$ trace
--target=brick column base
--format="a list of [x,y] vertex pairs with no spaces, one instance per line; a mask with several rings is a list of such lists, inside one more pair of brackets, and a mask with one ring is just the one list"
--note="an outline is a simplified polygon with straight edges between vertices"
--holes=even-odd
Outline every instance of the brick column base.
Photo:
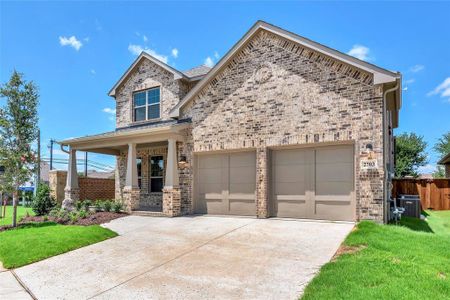
[[62,203],[62,208],[66,210],[71,211],[75,208],[75,202],[79,200],[79,188],[67,188],[67,186],[64,190],[65,194],[65,197]]
[[258,148],[256,152],[256,174],[257,178],[256,185],[256,190],[257,218],[265,218],[269,217],[268,196],[268,166],[269,156],[267,148]]
[[140,189],[136,187],[124,187],[123,192],[123,203],[127,212],[130,212],[139,208],[140,193]]
[[164,188],[163,191],[163,213],[167,216],[171,217],[180,216],[181,214],[181,193],[179,188],[172,188],[168,189]]

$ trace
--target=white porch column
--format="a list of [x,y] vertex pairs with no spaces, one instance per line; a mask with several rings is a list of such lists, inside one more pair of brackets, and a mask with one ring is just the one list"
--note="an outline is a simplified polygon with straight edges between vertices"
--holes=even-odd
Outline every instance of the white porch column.
[[168,145],[167,164],[165,178],[165,184],[164,188],[167,189],[178,188],[179,184],[178,166],[177,157],[177,153],[176,140],[174,139],[168,139]]
[[132,143],[129,143],[128,146],[127,166],[126,173],[126,181],[125,186],[128,187],[138,188],[138,175],[137,171],[136,152],[136,144]]
[[134,210],[139,208],[140,190],[138,184],[138,178],[136,156],[136,143],[129,143],[128,146],[127,161],[126,176],[125,185],[123,191],[123,201],[126,207],[126,210],[130,212]]
[[176,140],[172,138],[168,138],[168,146],[167,159],[165,179],[165,185],[163,191],[163,213],[167,216],[173,217],[181,215],[181,195],[179,187],[178,160],[177,162],[177,149]]
[[65,190],[65,198],[62,204],[62,208],[69,210],[72,210],[76,201],[79,200],[79,194],[78,175],[77,171],[76,150],[71,148],[70,147],[69,156],[68,169],[67,174],[67,178]]

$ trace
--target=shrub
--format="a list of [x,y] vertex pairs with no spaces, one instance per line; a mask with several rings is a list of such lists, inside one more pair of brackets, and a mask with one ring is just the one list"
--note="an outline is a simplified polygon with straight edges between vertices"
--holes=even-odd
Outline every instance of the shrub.
[[52,217],[57,217],[59,213],[60,209],[58,208],[53,208],[49,213],[48,215]]
[[48,214],[56,205],[55,201],[54,200],[50,195],[50,189],[48,185],[41,183],[38,187],[36,195],[33,200],[32,207],[32,208],[35,213],[35,214],[39,216]]
[[84,205],[85,204],[81,201],[76,201],[75,206],[77,211],[79,211],[83,209]]
[[43,221],[46,222],[48,221],[48,217],[46,214],[43,218]]
[[80,210],[78,213],[78,217],[81,219],[83,219],[87,217],[88,213],[84,210]]
[[112,208],[115,213],[120,213],[123,208],[123,206],[122,202],[118,201],[116,201],[112,204]]
[[89,200],[84,200],[83,202],[84,206],[84,210],[89,211],[90,207],[92,204],[93,203]]
[[66,210],[62,209],[60,209],[56,217],[56,219],[57,223],[61,223],[62,224],[66,223],[70,220],[70,216],[68,212]]
[[104,201],[103,204],[103,208],[105,212],[110,212],[112,207],[112,202],[110,201]]
[[71,214],[70,212],[69,218],[71,223],[73,224],[77,222],[78,220],[78,214],[74,212],[72,212]]
[[102,210],[102,202],[100,200],[96,200],[95,203],[95,208],[96,212],[98,212]]

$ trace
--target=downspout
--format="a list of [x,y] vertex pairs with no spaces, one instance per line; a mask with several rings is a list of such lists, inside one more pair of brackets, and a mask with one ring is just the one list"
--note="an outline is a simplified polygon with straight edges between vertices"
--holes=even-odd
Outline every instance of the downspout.
[[390,170],[388,170],[387,166],[388,154],[387,147],[389,144],[389,139],[387,129],[387,101],[386,97],[388,93],[395,92],[399,87],[399,83],[396,79],[396,85],[393,87],[384,91],[383,96],[383,160],[384,178],[383,182],[384,188],[384,192],[383,211],[383,219],[384,223],[387,223],[387,215],[388,217],[387,206],[390,195],[390,190],[388,184],[391,177]]

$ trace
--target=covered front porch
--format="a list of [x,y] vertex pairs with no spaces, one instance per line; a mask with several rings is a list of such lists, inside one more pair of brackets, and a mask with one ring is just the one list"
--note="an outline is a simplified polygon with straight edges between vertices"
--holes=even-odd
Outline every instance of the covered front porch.
[[116,156],[115,194],[115,198],[123,203],[128,212],[137,211],[144,211],[159,212],[166,216],[177,216],[182,214],[179,167],[186,161],[185,155],[178,155],[185,140],[185,129],[189,127],[187,123],[176,123],[170,125],[120,129],[113,132],[62,141],[62,145],[69,146],[69,150],[63,149],[69,153],[69,162],[63,207],[70,209],[79,198],[78,176],[76,160],[76,151],[91,152]]

